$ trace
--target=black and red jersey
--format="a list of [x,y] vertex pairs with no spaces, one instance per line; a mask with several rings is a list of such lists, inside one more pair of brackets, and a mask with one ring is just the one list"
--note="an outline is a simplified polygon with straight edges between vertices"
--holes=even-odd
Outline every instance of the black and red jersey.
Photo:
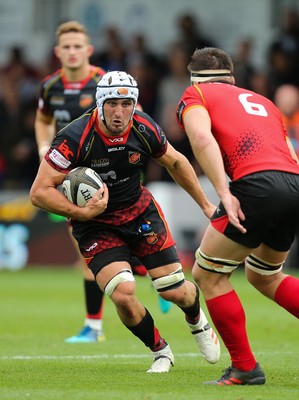
[[83,114],[80,118],[72,122],[59,132],[54,139],[51,147],[45,157],[47,162],[58,171],[66,173],[77,166],[83,166],[90,167],[96,171],[107,185],[109,192],[109,199],[108,206],[105,212],[109,212],[123,209],[135,203],[141,195],[142,187],[140,180],[142,170],[150,157],[155,158],[161,157],[167,150],[167,139],[161,127],[155,123],[153,119],[145,113],[136,111],[130,124],[125,132],[118,136],[107,136],[100,128],[98,122],[98,111],[96,107]]
[[221,150],[227,175],[233,180],[238,179],[246,175],[260,171],[269,170],[278,170],[299,174],[299,166],[291,157],[286,140],[286,134],[278,108],[267,98],[251,91],[229,84],[218,82],[211,83],[202,83],[191,86],[186,89],[179,103],[177,111],[177,118],[180,126],[184,128],[184,114],[190,109],[196,107],[203,107],[208,111],[211,121],[211,130]]
[[97,84],[101,76],[105,75],[105,71],[99,67],[91,66],[89,75],[84,80],[77,82],[68,82],[65,77],[63,68],[58,70],[54,73],[43,80],[39,96],[38,108],[42,113],[55,119],[56,123],[56,132],[81,115],[86,111],[95,106],[95,93]]

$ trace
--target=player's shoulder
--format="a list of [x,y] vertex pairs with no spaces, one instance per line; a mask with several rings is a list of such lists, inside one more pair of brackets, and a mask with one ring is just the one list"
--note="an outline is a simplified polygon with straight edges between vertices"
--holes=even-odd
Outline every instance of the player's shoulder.
[[93,122],[95,118],[94,113],[94,111],[96,107],[93,107],[84,112],[84,113],[77,118],[72,121],[59,131],[59,133],[63,133],[65,135],[69,135],[73,136],[77,134],[80,136],[84,130],[85,131],[89,127],[91,128],[88,130],[93,130]]
[[42,86],[43,84],[44,88],[49,88],[54,85],[58,83],[57,82],[61,81],[62,74],[62,70],[60,69],[59,69],[55,71],[55,72],[44,77],[42,81]]
[[105,75],[106,71],[100,67],[93,65],[91,65],[91,75],[92,79],[94,79],[97,83],[100,80],[103,75]]
[[151,148],[155,147],[157,144],[161,147],[161,144],[165,144],[167,140],[164,132],[160,125],[150,116],[146,113],[138,110],[136,110],[133,117],[133,129],[137,132],[139,137]]
[[138,125],[145,125],[151,129],[155,130],[157,128],[157,124],[153,118],[151,116],[144,112],[136,109],[133,118],[133,124]]

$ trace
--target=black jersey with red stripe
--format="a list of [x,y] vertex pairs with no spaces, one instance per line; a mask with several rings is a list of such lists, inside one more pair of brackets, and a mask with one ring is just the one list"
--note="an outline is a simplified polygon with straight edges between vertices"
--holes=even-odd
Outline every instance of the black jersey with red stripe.
[[39,96],[38,108],[42,113],[55,119],[56,123],[56,132],[81,115],[90,108],[95,106],[95,93],[97,84],[101,76],[105,75],[105,71],[99,67],[91,66],[89,75],[84,80],[77,82],[68,82],[64,74],[64,68],[60,69],[51,75],[45,78],[42,83]]
[[167,150],[167,139],[161,127],[155,123],[153,119],[145,113],[136,111],[130,124],[125,132],[118,136],[107,136],[100,128],[98,122],[98,111],[96,107],[84,114],[79,118],[72,122],[59,132],[54,139],[51,147],[46,155],[46,161],[55,169],[60,172],[66,173],[75,167],[82,166],[90,167],[96,171],[107,185],[109,192],[109,202],[105,213],[123,209],[133,204],[139,199],[142,189],[140,180],[142,170],[150,157],[154,158],[161,157]]

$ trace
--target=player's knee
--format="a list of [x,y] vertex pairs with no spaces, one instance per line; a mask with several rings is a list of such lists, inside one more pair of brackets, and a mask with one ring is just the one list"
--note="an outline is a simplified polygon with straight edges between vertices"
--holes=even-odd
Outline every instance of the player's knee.
[[161,298],[167,301],[171,302],[175,304],[178,304],[183,302],[186,296],[186,292],[183,287],[182,285],[180,288],[177,288],[173,290],[169,290],[164,292],[160,292],[158,293]]
[[[127,269],[123,269],[109,281],[106,285],[104,289],[105,294],[109,296],[110,298],[113,294],[115,299],[117,297],[124,298],[128,296],[132,296],[135,292],[135,279],[133,275],[131,270]],[[116,288],[117,290],[118,288],[117,293],[116,292]]]
[[178,297],[181,297],[185,295],[185,290],[183,286],[185,282],[185,278],[184,273],[181,266],[177,270],[167,275],[157,278],[152,278],[152,282],[154,287],[158,292],[161,297],[165,300],[172,301],[178,301]]

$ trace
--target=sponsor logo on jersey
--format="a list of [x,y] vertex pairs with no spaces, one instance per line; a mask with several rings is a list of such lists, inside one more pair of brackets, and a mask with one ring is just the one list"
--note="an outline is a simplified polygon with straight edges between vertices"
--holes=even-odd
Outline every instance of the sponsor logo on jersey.
[[80,93],[80,90],[78,89],[65,89],[64,92],[65,95],[75,95]]
[[120,138],[112,138],[114,139],[110,138],[109,137],[109,141],[112,143],[116,143],[125,141],[124,140],[124,138],[122,137],[118,137]]
[[167,140],[166,137],[165,133],[164,132],[161,128],[158,128],[158,132],[160,133],[161,141],[162,144],[165,144]]
[[96,242],[94,243],[90,246],[90,247],[86,249],[86,252],[92,251],[94,248],[98,246],[98,243]]
[[65,103],[65,98],[60,96],[52,96],[50,99],[50,104],[53,105],[64,105]]
[[64,157],[69,160],[70,158],[70,156],[74,156],[74,154],[69,148],[67,144],[67,140],[64,140],[58,147],[59,152],[63,154]]
[[71,163],[69,160],[68,160],[60,153],[55,149],[54,149],[49,153],[49,157],[55,164],[64,169],[68,168]]
[[184,101],[181,101],[178,106],[177,111],[177,117],[180,123],[182,124],[182,117],[183,111],[186,105]]
[[78,90],[82,88],[82,83],[80,82],[67,82],[66,86],[66,90],[76,89]]
[[69,111],[67,110],[55,110],[54,113],[54,118],[58,121],[71,121],[71,116]]
[[103,181],[107,181],[110,178],[114,180],[118,179],[117,178],[116,173],[114,170],[112,170],[106,173],[100,173],[100,177],[101,177]]
[[109,165],[109,159],[107,158],[100,158],[102,159],[97,159],[91,160],[91,168],[98,167],[105,167]]
[[149,244],[154,244],[158,241],[158,237],[156,233],[155,232],[151,232],[147,237],[146,235],[146,239]]
[[94,96],[90,94],[81,94],[79,102],[80,107],[83,108],[87,108],[91,107],[94,101]]
[[119,151],[121,151],[125,149],[125,146],[120,146],[116,147],[108,148],[108,152]]
[[137,152],[132,152],[130,150],[128,154],[129,158],[129,163],[133,164],[137,164],[140,160],[141,156],[141,154]]

